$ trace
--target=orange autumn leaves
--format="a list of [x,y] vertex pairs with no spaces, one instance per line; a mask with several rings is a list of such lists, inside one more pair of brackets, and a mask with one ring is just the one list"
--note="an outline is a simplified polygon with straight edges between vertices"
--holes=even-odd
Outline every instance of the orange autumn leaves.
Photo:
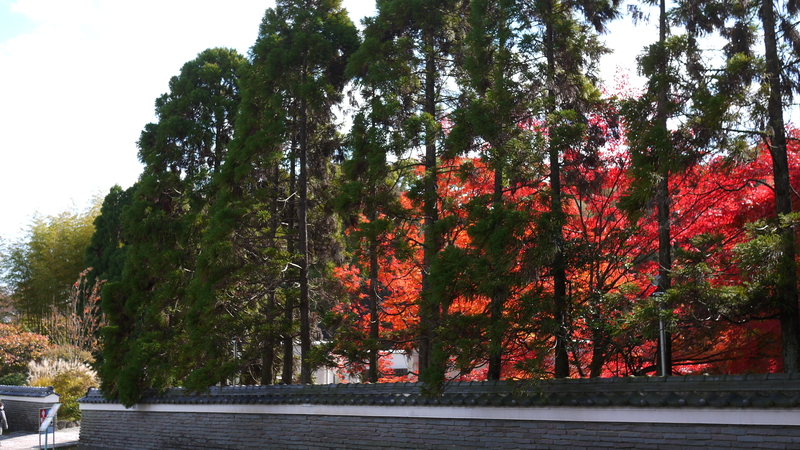
[[[647,209],[636,224],[618,206],[619,199],[629,187],[628,160],[623,137],[609,137],[598,153],[587,156],[577,150],[564,154],[566,223],[564,228],[568,269],[570,363],[572,376],[618,376],[654,374],[656,347],[651,316],[641,314],[654,291],[653,276],[656,272],[657,226],[653,211]],[[678,266],[694,264],[700,254],[711,286],[735,285],[743,280],[734,262],[734,247],[747,240],[744,225],[769,216],[774,203],[771,185],[771,161],[767,151],[759,147],[749,159],[709,157],[671,180],[673,196],[672,238]],[[510,271],[518,274],[504,308],[503,378],[546,376],[552,369],[552,330],[550,300],[551,283],[546,260],[535,247],[542,244],[542,225],[539,221],[546,211],[547,179],[510,180],[504,191],[504,204],[528,218],[512,250]],[[768,314],[746,320],[734,320],[729,317],[696,317],[705,309],[686,297],[674,305],[670,315],[676,373],[780,371],[779,326]],[[380,345],[387,350],[382,359],[382,381],[415,380],[415,374],[397,377],[388,367],[388,350],[412,352],[416,344],[422,260],[421,212],[419,206],[404,195],[400,199],[408,214],[379,238],[380,255],[379,286]],[[443,246],[458,249],[465,258],[480,259],[483,251],[473,240],[475,199],[492,196],[493,176],[490,164],[478,155],[471,158],[454,158],[443,162],[438,185],[440,218]],[[450,379],[477,380],[485,378],[489,298],[469,286],[485,279],[452,280],[454,292],[462,292],[445,306],[446,317],[453,319],[441,326],[462,326],[450,336],[464,335],[463,342],[444,346],[451,354]],[[335,269],[350,298],[336,307],[337,313],[349,316],[350,340],[366,339],[368,327],[368,275],[364,242],[354,244],[352,263]],[[343,370],[357,374],[364,369],[364,361],[341,361]],[[794,175],[800,173],[797,141],[793,141],[790,158]],[[702,245],[702,236],[713,236],[714,248]],[[473,271],[463,270],[465,276],[478,277]],[[607,126],[598,118],[595,125],[601,128]],[[469,357],[469,364],[457,360]],[[792,185],[800,186],[797,176]]]

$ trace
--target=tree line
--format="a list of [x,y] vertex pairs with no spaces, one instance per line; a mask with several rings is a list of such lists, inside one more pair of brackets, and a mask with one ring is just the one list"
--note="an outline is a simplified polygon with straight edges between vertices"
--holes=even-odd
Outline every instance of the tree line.
[[[186,64],[156,103],[157,122],[146,125],[138,143],[144,173],[131,189],[113,188],[102,205],[85,261],[103,281],[102,308],[107,320],[98,367],[104,393],[132,406],[145,390],[180,385],[196,391],[237,379],[242,383],[312,382],[313,367],[326,364],[370,382],[395,379],[384,364],[389,351],[418,352],[418,377],[433,396],[451,380],[743,371],[800,371],[800,347],[793,178],[797,172],[797,134],[785,123],[798,87],[797,3],[767,1],[649,1],[627,8],[631,18],[659,26],[659,39],[642,49],[638,70],[648,80],[642,91],[602,86],[597,74],[599,57],[607,51],[601,37],[624,12],[619,0],[454,0],[440,1],[380,0],[360,32],[336,0],[281,0],[265,12],[257,40],[246,57],[228,49],[208,49]],[[712,36],[721,48],[705,48]]]

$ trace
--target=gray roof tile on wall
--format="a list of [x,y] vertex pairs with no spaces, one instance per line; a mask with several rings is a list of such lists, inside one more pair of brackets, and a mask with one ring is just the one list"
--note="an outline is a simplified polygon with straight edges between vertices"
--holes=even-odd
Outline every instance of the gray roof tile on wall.
[[47,387],[15,386],[0,385],[0,396],[9,396],[32,397],[46,397],[55,393],[53,386]]
[[[442,397],[428,398],[421,394],[422,383],[402,383],[212,387],[205,393],[191,393],[179,388],[169,389],[161,395],[152,392],[145,395],[141,403],[199,404],[305,404],[360,405],[491,406],[535,407],[547,406],[584,407],[629,406],[678,408],[683,406],[726,408],[797,408],[800,404],[800,378],[792,374],[762,374],[758,375],[726,375],[576,379],[474,382],[457,382],[448,384]],[[84,403],[117,403],[105,399],[100,391],[92,389],[79,402]]]

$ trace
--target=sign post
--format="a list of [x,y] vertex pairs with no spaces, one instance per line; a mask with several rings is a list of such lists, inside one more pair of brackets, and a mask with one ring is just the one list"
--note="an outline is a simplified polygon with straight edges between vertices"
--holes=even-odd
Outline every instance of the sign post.
[[55,446],[55,425],[58,408],[62,405],[60,403],[56,403],[50,409],[40,409],[39,412],[40,425],[39,430],[39,448],[42,449],[41,436],[44,431],[45,437],[45,443],[43,449],[48,450],[48,437],[51,432],[53,435],[53,446]]

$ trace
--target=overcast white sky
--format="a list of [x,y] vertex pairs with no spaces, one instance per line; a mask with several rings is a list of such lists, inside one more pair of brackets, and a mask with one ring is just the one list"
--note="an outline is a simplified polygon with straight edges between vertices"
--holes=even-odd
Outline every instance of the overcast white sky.
[[[136,142],[144,125],[154,120],[154,100],[168,89],[168,79],[179,72],[181,66],[208,47],[230,47],[245,54],[254,42],[265,9],[274,6],[274,1],[220,0],[0,0],[0,237],[16,238],[36,211],[51,216],[74,205],[83,209],[94,195],[105,195],[114,183],[126,188],[136,181],[142,169],[137,157]],[[655,35],[647,27],[640,27],[632,34],[628,25],[620,23],[612,26],[613,34],[607,38],[610,47],[620,49],[617,56],[605,64],[607,73],[612,75],[617,64],[633,70],[635,56]],[[355,23],[374,12],[374,1],[343,0]]]

